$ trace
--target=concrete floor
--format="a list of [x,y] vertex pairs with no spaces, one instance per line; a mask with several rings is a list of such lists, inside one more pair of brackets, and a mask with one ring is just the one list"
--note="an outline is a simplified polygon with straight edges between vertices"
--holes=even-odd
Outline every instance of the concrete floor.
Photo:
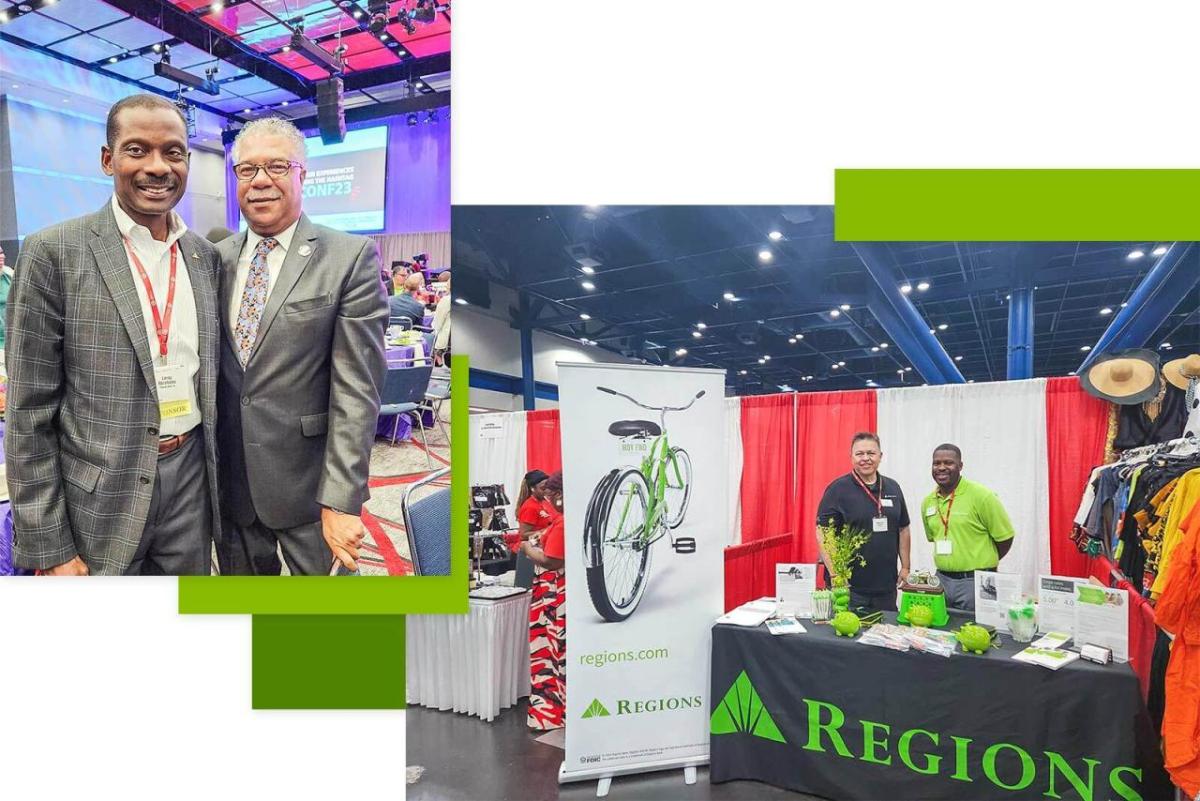
[[[465,715],[410,706],[407,710],[407,765],[425,768],[420,778],[406,788],[408,801],[554,801],[558,799],[581,801],[595,798],[596,782],[583,782],[560,786],[556,779],[563,751],[535,741],[538,734],[525,727],[524,701],[519,706],[506,710],[491,724]],[[712,786],[708,781],[707,769],[701,767],[696,785],[684,785],[681,770],[614,778],[608,798],[617,801],[769,801],[779,799],[802,801],[815,798],[755,782],[731,782]]]

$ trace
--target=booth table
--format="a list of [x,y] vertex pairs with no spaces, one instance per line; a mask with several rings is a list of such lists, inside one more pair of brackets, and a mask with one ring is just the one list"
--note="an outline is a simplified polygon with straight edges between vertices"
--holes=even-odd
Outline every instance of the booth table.
[[[719,625],[712,629],[711,701],[714,711],[710,748],[710,781],[756,780],[810,794],[840,799],[1080,798],[1063,763],[1086,783],[1093,763],[1094,798],[1171,798],[1136,675],[1127,664],[1096,665],[1080,659],[1056,671],[1011,660],[1011,656],[1026,647],[1001,634],[1002,646],[982,656],[957,652],[949,658],[915,651],[899,652],[836,636],[831,627],[804,620],[805,634],[771,635],[766,629]],[[965,621],[951,619],[950,630]]]
[[529,615],[529,590],[497,600],[469,597],[469,612],[465,615],[411,615],[407,617],[406,680],[407,703],[445,711],[449,710],[478,717],[489,723],[504,709],[515,705],[520,697],[528,695],[530,690]]

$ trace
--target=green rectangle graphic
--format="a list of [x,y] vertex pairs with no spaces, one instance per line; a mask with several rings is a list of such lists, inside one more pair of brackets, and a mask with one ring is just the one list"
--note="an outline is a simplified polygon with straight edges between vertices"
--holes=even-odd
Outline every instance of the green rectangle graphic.
[[254,709],[403,709],[405,705],[405,622],[404,616],[346,616],[254,615],[253,620],[252,705]]
[[840,241],[1200,241],[1200,169],[840,169],[835,172],[835,238]]

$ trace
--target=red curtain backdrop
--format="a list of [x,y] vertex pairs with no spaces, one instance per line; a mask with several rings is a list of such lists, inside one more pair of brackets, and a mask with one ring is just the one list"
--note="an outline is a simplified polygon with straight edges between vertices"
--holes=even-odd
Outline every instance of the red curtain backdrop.
[[794,484],[793,444],[794,440],[794,393],[743,397],[741,404],[741,428],[743,452],[743,466],[741,488],[742,518],[741,541],[745,543],[793,532]]
[[561,439],[559,411],[555,409],[526,411],[527,443],[527,470],[538,469],[550,474],[562,469]]
[[1080,552],[1070,540],[1074,517],[1091,470],[1103,462],[1108,420],[1108,404],[1086,393],[1075,376],[1047,379],[1046,398],[1050,551],[1052,572],[1057,575],[1083,577],[1088,575],[1088,557]]
[[812,564],[820,560],[815,538],[817,508],[828,482],[851,470],[850,454],[851,438],[859,431],[874,431],[877,423],[876,390],[858,390],[845,392],[803,393],[797,395],[797,501],[792,528],[794,535],[793,560]]
[[725,549],[725,610],[728,611],[748,601],[775,594],[775,563],[790,561],[792,538],[790,533],[729,547]]

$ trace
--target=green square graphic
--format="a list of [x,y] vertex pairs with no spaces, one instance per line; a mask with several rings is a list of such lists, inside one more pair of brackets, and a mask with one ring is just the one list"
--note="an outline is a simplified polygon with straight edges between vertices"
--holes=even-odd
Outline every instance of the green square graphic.
[[395,615],[409,613],[465,613],[467,609],[468,564],[467,531],[467,511],[469,504],[468,447],[468,358],[454,355],[451,360],[451,464],[458,467],[451,472],[451,571],[449,576],[374,576],[364,577],[290,576],[284,577],[228,576],[182,577],[179,581],[179,612],[183,614],[324,615]]
[[1163,242],[1200,240],[1200,169],[840,169],[835,171],[835,239],[839,241],[1156,241]]
[[[252,617],[253,645],[252,707],[258,709],[403,709],[405,705],[405,620],[403,616],[302,615],[256,615]],[[363,676],[382,676],[384,681],[365,682]]]

